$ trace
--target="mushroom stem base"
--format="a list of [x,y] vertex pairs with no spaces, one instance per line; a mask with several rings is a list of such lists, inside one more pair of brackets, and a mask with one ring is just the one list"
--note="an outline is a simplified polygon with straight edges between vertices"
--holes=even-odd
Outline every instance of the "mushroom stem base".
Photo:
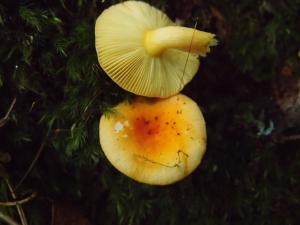
[[146,32],[144,40],[144,45],[146,50],[150,55],[154,56],[158,56],[162,54],[166,49],[173,48],[184,51],[198,54],[204,56],[211,51],[209,47],[217,44],[217,40],[214,37],[215,35],[211,33],[201,31],[191,28],[176,26],[168,26]]

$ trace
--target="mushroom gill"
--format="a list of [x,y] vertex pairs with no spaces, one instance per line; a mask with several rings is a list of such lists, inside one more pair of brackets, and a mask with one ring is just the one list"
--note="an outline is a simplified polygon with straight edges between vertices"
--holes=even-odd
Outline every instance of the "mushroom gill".
[[178,26],[174,23],[161,11],[153,7],[146,3],[137,1],[127,1],[112,6],[102,12],[96,21],[95,30],[95,35],[96,49],[99,63],[108,76],[122,88],[135,94],[143,96],[165,98],[179,93],[184,87],[193,77],[196,73],[200,64],[198,59],[199,55],[204,57],[210,50],[210,46],[216,45],[217,41],[214,38],[214,34],[209,33],[190,28]]

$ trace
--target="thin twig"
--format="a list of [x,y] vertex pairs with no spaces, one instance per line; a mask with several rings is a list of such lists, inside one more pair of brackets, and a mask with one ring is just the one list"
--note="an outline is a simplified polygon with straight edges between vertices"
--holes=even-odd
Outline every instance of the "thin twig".
[[[28,223],[23,209],[22,206],[17,203],[16,205],[17,211],[19,215],[21,222],[22,225],[28,225]],[[11,184],[9,180],[7,179],[5,179],[10,192],[13,199],[17,199],[17,197]]]
[[20,225],[18,223],[13,220],[13,219],[6,215],[1,212],[0,213],[0,219],[1,219],[7,223],[7,224],[12,225]]
[[31,200],[36,197],[36,193],[35,192],[33,193],[27,197],[23,199],[19,200],[11,201],[4,202],[0,202],[0,206],[16,206],[18,204],[20,205],[30,201]]
[[189,47],[187,58],[185,62],[184,68],[182,76],[180,80],[182,85],[184,85],[183,78],[184,78],[186,69],[190,54],[191,50],[194,37],[198,22],[198,17],[194,26],[193,35],[192,33],[191,41]]
[[7,112],[4,117],[0,119],[0,127],[3,127],[7,122],[9,118],[9,116],[16,102],[16,97],[15,97],[10,105],[10,106]]
[[21,185],[30,173],[40,156],[42,152],[42,151],[44,148],[48,139],[48,138],[50,131],[49,129],[45,137],[36,154],[28,169],[27,170],[17,185],[16,185],[14,190],[17,190]]
[[135,156],[146,161],[150,163],[155,164],[169,168],[172,168],[179,167],[182,162],[181,159],[180,155],[182,154],[186,158],[187,158],[190,156],[184,152],[180,150],[178,152],[177,150],[178,159],[177,157],[178,162],[174,163],[176,164],[170,165],[166,164],[152,160],[146,157],[139,155],[133,155]]

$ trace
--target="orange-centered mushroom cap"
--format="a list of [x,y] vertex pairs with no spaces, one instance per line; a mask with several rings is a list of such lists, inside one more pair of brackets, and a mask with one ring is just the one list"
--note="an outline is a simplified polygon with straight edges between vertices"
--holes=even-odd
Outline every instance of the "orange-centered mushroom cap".
[[126,175],[137,181],[150,184],[163,185],[173,183],[189,175],[200,163],[205,151],[206,145],[206,133],[205,122],[201,112],[196,103],[185,95],[180,94],[166,99],[150,99],[138,98],[130,103],[122,103],[116,106],[113,114],[108,116],[102,115],[100,122],[100,142],[103,150],[106,156],[113,166]]
[[153,7],[146,3],[137,1],[127,1],[112,6],[101,13],[96,22],[95,33],[96,49],[100,65],[109,76],[114,81],[122,88],[135,94],[150,97],[158,97],[163,98],[171,96],[180,92],[183,88],[193,77],[196,73],[199,67],[198,55],[205,56],[210,50],[210,46],[217,44],[213,34],[190,28],[178,26],[174,23],[161,11]]

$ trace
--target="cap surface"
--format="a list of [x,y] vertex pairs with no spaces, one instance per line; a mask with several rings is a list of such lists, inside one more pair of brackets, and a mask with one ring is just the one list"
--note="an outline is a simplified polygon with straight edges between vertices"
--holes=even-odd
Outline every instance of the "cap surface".
[[137,181],[149,184],[162,185],[170,184],[182,179],[191,173],[200,163],[205,151],[206,145],[206,133],[205,122],[199,108],[195,102],[186,96],[181,94],[165,99],[155,99],[149,100],[142,98],[138,98],[130,103],[121,103],[114,108],[114,113],[108,116],[102,116],[100,120],[99,134],[100,136],[100,143],[105,155],[115,168],[124,174]]
[[104,71],[122,88],[135,94],[150,97],[168,97],[180,92],[187,83],[193,78],[199,67],[198,55],[193,53],[188,56],[187,52],[172,48],[166,50],[158,56],[153,56],[148,54],[144,46],[144,39],[146,32],[159,28],[169,26],[176,26],[164,13],[144,2],[132,1],[127,1],[112,6],[104,11],[97,19],[95,29],[96,49],[99,62]]

